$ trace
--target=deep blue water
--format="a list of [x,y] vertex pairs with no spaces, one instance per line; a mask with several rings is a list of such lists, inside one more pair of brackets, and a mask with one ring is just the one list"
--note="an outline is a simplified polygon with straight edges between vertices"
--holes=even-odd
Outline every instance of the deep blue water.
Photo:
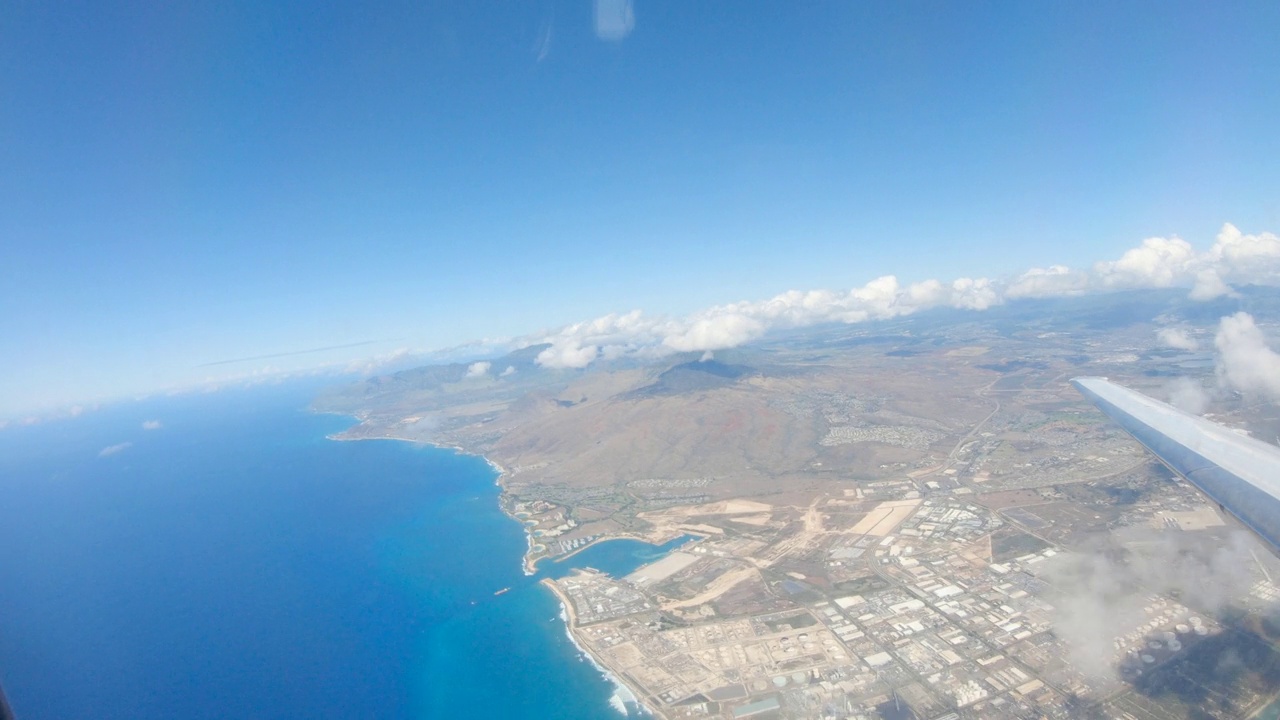
[[[525,542],[519,526],[499,512],[493,471],[479,458],[393,441],[334,442],[324,438],[351,420],[305,412],[313,387],[296,385],[124,405],[45,425],[0,430],[0,679],[19,718],[144,720],[148,718],[612,718],[610,687],[567,640],[555,598],[519,570]],[[624,574],[664,550],[628,540],[595,545],[566,563],[543,563],[539,572],[558,576],[582,564]],[[143,420],[159,420],[161,429],[143,430]],[[102,449],[123,443],[129,446],[102,457]]]

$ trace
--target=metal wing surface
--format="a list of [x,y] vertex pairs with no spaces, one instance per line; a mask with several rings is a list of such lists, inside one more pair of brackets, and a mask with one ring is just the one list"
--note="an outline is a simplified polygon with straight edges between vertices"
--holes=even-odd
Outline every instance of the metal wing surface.
[[1265,542],[1274,554],[1280,555],[1280,448],[1244,435],[1099,377],[1082,377],[1071,380],[1073,386],[1178,475],[1188,481]]

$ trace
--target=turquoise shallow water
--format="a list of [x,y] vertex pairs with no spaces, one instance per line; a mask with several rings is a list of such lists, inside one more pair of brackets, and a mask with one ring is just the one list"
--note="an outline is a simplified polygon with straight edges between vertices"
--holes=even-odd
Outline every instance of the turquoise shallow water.
[[[333,442],[324,438],[351,421],[304,412],[313,387],[295,385],[125,405],[46,425],[0,430],[0,678],[18,715],[27,718],[427,718],[614,718],[607,701],[612,689],[567,640],[555,598],[519,569],[525,542],[519,526],[499,512],[493,470],[480,458],[394,441]],[[559,575],[578,565],[624,574],[663,552],[643,543],[616,541],[591,547],[567,563],[543,563],[539,573]],[[144,420],[160,420],[161,429],[143,430]]]

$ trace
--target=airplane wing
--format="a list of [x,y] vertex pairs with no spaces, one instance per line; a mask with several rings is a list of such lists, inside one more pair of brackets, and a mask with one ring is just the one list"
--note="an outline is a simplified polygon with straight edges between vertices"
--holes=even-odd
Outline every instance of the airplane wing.
[[1098,377],[1083,377],[1070,380],[1074,387],[1179,476],[1184,478],[1261,539],[1275,555],[1280,556],[1280,447],[1265,443]]

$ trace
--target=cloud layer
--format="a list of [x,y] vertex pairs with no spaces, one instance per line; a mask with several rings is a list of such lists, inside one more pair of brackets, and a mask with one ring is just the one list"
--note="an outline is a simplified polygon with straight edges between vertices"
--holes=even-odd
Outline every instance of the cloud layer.
[[[629,355],[654,356],[678,352],[704,352],[730,348],[755,340],[771,330],[801,327],[828,322],[854,323],[898,317],[937,307],[983,310],[1012,299],[1057,297],[1117,289],[1185,287],[1193,300],[1207,300],[1234,293],[1232,283],[1280,284],[1280,236],[1267,232],[1249,236],[1230,224],[1224,225],[1210,249],[1201,253],[1181,237],[1149,238],[1112,261],[1097,262],[1088,271],[1060,265],[1031,269],[1011,279],[961,278],[951,281],[929,280],[904,285],[894,275],[885,275],[851,290],[789,291],[763,301],[746,301],[711,307],[684,317],[648,316],[639,311],[610,315],[522,339],[524,345],[550,343],[535,359],[547,368],[582,368],[597,360]],[[1174,331],[1160,340],[1171,347],[1194,350],[1195,340]]]

